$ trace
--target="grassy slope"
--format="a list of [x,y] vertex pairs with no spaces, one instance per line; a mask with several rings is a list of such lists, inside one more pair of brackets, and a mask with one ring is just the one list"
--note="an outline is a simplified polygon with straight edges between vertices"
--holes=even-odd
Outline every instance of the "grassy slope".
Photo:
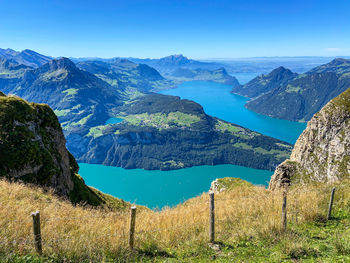
[[87,186],[81,176],[76,173],[73,177],[74,187],[70,194],[69,198],[72,203],[75,204],[79,203],[83,205],[88,205],[103,208],[110,209],[114,211],[122,211],[130,208],[130,203],[124,201],[124,200],[116,198],[110,195],[101,192],[93,187]]
[[[280,226],[281,193],[270,192],[263,188],[235,182],[226,182],[231,190],[216,194],[216,227],[218,243],[221,249],[217,251],[210,249],[207,244],[208,230],[208,195],[204,194],[174,208],[166,208],[159,212],[140,209],[137,214],[136,225],[136,251],[132,255],[127,249],[128,212],[111,212],[107,210],[88,209],[61,201],[50,193],[44,193],[42,190],[0,180],[0,234],[1,238],[0,255],[1,262],[133,262],[137,261],[150,262],[350,262],[350,181],[345,181],[338,185],[334,207],[334,219],[328,222],[324,220],[331,186],[308,186],[291,190],[288,196],[289,225],[287,233],[281,233]],[[41,210],[44,257],[36,257],[33,250],[30,211]]]

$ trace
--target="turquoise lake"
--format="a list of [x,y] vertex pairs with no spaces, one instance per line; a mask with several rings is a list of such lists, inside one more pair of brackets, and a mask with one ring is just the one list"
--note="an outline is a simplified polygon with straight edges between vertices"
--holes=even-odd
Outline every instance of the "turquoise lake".
[[[139,169],[127,170],[122,168],[80,163],[80,173],[87,184],[119,198],[141,205],[145,205],[151,208],[161,208],[165,206],[173,206],[187,199],[198,195],[208,190],[212,181],[217,178],[228,177],[238,177],[258,185],[267,185],[270,178],[273,172],[232,165],[200,166],[170,171],[150,171]],[[209,82],[184,82],[176,89],[162,91],[161,94],[166,94],[180,96],[181,98],[193,100],[201,104],[204,108],[206,113],[237,124],[270,136],[294,143],[307,124],[270,118],[247,110],[244,106],[247,100],[246,98],[236,95],[230,93],[231,88],[230,86]],[[122,119],[112,118],[105,123],[114,123],[122,121]]]
[[106,126],[108,124],[112,124],[119,123],[123,121],[123,119],[119,118],[110,118],[105,122]]
[[280,139],[294,144],[297,139],[306,126],[307,124],[271,118],[254,112],[247,109],[244,106],[248,99],[244,97],[230,93],[231,89],[231,86],[216,83],[199,81],[195,81],[191,82],[185,82],[175,89],[161,91],[162,94],[173,95],[186,99],[192,100],[202,105],[206,113],[208,114],[222,119],[242,126],[266,135]]
[[273,172],[264,170],[260,170],[233,165],[199,166],[177,170],[167,171],[161,171],[155,170],[151,171],[139,169],[126,170],[122,168],[91,164],[80,163],[80,173],[87,184],[96,188],[104,192],[131,202],[151,208],[161,208],[165,206],[173,206],[199,194],[209,190],[211,182],[217,178],[226,177],[239,177],[243,179],[259,185],[267,185],[267,184]]

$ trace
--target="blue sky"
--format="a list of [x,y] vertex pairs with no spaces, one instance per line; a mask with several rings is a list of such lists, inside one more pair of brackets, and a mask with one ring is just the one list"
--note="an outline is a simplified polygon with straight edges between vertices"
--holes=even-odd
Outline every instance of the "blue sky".
[[21,50],[28,48],[47,55],[83,57],[89,56],[110,57],[118,56],[149,57],[158,57],[181,53],[192,58],[228,58],[266,56],[340,56],[350,55],[350,0],[342,0],[211,0],[97,0],[0,0],[1,19],[0,26],[0,47]]

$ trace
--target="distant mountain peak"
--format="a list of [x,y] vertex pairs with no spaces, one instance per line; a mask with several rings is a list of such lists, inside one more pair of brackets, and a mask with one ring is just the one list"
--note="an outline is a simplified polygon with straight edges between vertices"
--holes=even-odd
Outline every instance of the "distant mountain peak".
[[0,48],[0,53],[11,54],[17,54],[20,53],[14,50],[9,48],[3,49]]
[[271,72],[278,71],[286,71],[289,69],[284,68],[286,67],[281,66],[276,68]]
[[271,91],[277,88],[286,83],[298,75],[297,73],[294,73],[290,70],[282,66],[280,66],[269,73],[258,76],[253,79],[244,85],[243,86],[239,86],[233,89],[233,92],[250,98],[255,98]]
[[21,52],[22,53],[33,55],[40,55],[40,54],[34,51],[29,49],[26,49]]
[[270,72],[269,75],[275,75],[286,74],[290,75],[295,74],[292,71],[282,66],[279,67]]
[[114,58],[112,63],[117,64],[126,64],[124,63],[131,64],[135,64],[135,63],[125,58]]
[[181,54],[174,54],[176,55],[172,55],[159,59],[159,63],[162,64],[175,66],[179,66],[188,64],[192,62],[193,61],[189,59]]
[[10,53],[20,53],[10,48],[6,48],[8,49],[3,49],[3,51]]
[[342,58],[336,58],[329,63],[329,64],[334,65],[340,65],[345,63],[349,63],[350,61],[350,60]]
[[181,54],[173,54],[175,55],[171,55],[161,58],[161,60],[189,60],[189,59]]
[[187,57],[182,54],[173,54],[175,55],[170,55],[170,57],[179,58],[189,59]]
[[216,70],[214,71],[219,71],[227,74],[227,72],[225,68],[223,67],[221,67]]
[[349,59],[339,58],[335,58],[330,62],[326,64],[324,64],[310,70],[311,71],[306,72],[306,74],[322,73],[329,72],[333,72],[337,74],[342,74],[348,72],[350,72],[350,61]]
[[38,53],[32,50],[26,49],[20,52],[13,50],[9,48],[5,49],[0,49],[0,57],[3,58],[10,59],[16,61],[17,63],[36,68],[41,66],[50,61],[53,58]]
[[12,70],[27,69],[31,69],[31,67],[20,64],[16,61],[12,59],[1,58],[0,56],[0,70]]
[[77,69],[75,64],[69,59],[65,57],[61,57],[63,58],[55,59],[54,59],[48,62],[47,64],[50,68],[50,70],[64,69],[73,70]]

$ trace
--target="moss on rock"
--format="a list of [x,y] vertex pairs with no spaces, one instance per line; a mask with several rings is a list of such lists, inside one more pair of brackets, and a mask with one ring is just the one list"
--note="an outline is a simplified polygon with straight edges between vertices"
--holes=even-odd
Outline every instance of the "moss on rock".
[[105,206],[115,209],[122,209],[128,207],[127,203],[114,197],[105,195],[98,191],[87,186],[78,174],[79,167],[76,161],[66,148],[66,142],[61,127],[55,114],[48,105],[31,103],[17,97],[11,96],[6,96],[1,93],[0,96],[0,177],[4,177],[11,180],[34,184],[45,187],[53,188],[56,194],[68,198],[74,203],[83,203],[95,206]]

